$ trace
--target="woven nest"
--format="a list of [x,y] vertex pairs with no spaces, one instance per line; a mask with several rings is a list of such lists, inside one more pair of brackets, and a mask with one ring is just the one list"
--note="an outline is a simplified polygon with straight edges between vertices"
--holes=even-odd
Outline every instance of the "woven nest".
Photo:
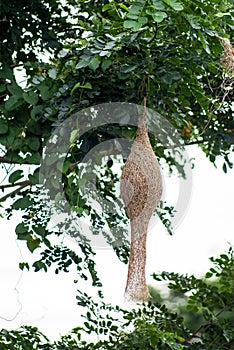
[[222,37],[218,35],[217,36],[221,41],[223,48],[223,55],[220,60],[222,65],[227,71],[231,73],[234,78],[234,49],[230,42],[231,41],[227,38]]
[[122,172],[120,184],[121,197],[123,198],[127,214],[130,220],[131,228],[131,244],[128,269],[128,275],[125,293],[126,299],[133,301],[146,301],[150,296],[146,282],[145,270],[146,260],[146,241],[148,225],[151,217],[161,197],[162,191],[162,182],[160,170],[157,159],[151,146],[148,136],[146,124],[146,113],[142,114],[139,119],[137,134],[132,147],[131,152],[126,162]]

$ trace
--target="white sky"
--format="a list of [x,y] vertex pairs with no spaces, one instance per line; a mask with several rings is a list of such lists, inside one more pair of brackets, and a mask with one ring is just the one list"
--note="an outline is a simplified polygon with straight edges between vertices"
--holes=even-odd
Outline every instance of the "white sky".
[[[196,158],[193,172],[192,197],[184,219],[177,228],[173,237],[168,235],[159,220],[148,234],[148,253],[147,268],[148,284],[158,285],[150,277],[151,272],[170,271],[200,275],[207,271],[211,265],[208,258],[219,254],[228,249],[228,242],[234,244],[233,233],[233,206],[234,190],[233,181],[234,170],[229,170],[227,174],[223,173],[220,166],[218,170],[207,160],[201,150],[194,146],[187,149],[190,157]],[[47,273],[41,272],[36,273],[24,271],[22,275],[17,263],[24,261],[36,261],[36,256],[28,251],[24,242],[16,242],[14,230],[18,219],[8,221],[0,218],[0,328],[14,329],[24,324],[36,326],[51,339],[58,339],[60,334],[65,334],[74,327],[78,326],[82,310],[76,306],[76,288],[85,288],[88,293],[92,294],[94,288],[87,286],[84,282],[74,285],[73,280],[77,277],[74,271],[68,274],[62,273],[56,276],[52,271]],[[123,297],[127,273],[127,266],[119,262],[117,258],[111,250],[98,250],[96,256],[97,268],[104,286],[106,300],[114,304],[123,302]],[[178,182],[175,178],[165,179],[166,187],[166,197],[169,203],[170,199],[175,197],[174,193],[178,193]],[[77,245],[66,238],[65,243],[75,250]],[[20,308],[21,303],[22,308],[17,317],[11,321],[7,321],[2,318],[13,319]],[[234,155],[231,159],[234,163]]]

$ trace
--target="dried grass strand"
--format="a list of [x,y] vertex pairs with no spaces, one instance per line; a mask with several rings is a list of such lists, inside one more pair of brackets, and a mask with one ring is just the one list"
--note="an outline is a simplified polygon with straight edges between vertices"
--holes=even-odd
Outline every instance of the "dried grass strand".
[[222,65],[227,71],[231,73],[234,78],[234,49],[228,38],[225,38],[218,35],[216,35],[219,39],[221,42],[223,49],[223,54],[220,60]]

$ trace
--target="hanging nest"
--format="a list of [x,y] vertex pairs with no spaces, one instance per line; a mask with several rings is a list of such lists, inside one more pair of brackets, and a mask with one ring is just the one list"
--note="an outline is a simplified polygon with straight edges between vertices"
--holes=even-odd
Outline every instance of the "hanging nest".
[[234,49],[230,42],[231,41],[227,38],[222,37],[218,35],[216,35],[220,40],[223,47],[223,55],[220,60],[223,67],[229,72],[230,72],[233,77],[234,77]]
[[128,274],[125,295],[126,299],[130,301],[144,301],[148,300],[150,296],[147,285],[145,273],[146,257],[146,242],[148,226],[151,217],[161,197],[162,191],[162,182],[159,164],[149,141],[146,123],[146,107],[143,113],[139,118],[138,130],[129,156],[122,171],[120,186],[121,196],[124,202],[127,214],[130,220],[131,228],[131,243],[128,270]]

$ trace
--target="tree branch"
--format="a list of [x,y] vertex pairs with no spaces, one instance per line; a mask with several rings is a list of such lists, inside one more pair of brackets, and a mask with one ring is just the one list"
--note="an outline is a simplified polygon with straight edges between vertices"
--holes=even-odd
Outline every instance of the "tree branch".
[[31,183],[29,180],[25,180],[27,181],[22,182],[21,186],[15,190],[11,192],[0,198],[0,203],[5,201],[8,198],[16,194],[20,193],[21,190],[26,187],[32,184]]
[[13,63],[15,64],[11,64],[10,67],[13,68],[23,66],[25,65],[22,63]]
[[185,144],[185,146],[187,146],[199,144],[207,143],[210,141],[206,140],[201,140],[199,141],[195,141]]
[[[15,161],[10,160],[5,156],[1,157],[0,158],[0,163],[16,164],[22,164],[22,163]],[[33,164],[29,162],[25,160],[24,160],[23,164],[31,164],[31,165]]]
[[191,145],[195,145],[202,144],[209,142],[208,140],[201,140],[199,141],[195,141],[188,143],[181,144],[179,145],[175,145],[170,147],[166,147],[166,149],[174,149],[182,147],[186,147]]
[[28,180],[24,180],[26,181],[22,181],[9,184],[3,185],[0,186],[0,190],[4,190],[6,188],[18,186],[21,186],[27,183],[28,184],[31,182]]
[[[185,338],[185,342],[189,342],[194,338],[195,338],[200,331],[205,328],[210,324],[210,321],[206,322],[208,323],[203,324],[195,331],[186,339]],[[216,318],[221,315],[225,310],[226,312],[229,306],[227,305],[225,305],[215,316]]]

